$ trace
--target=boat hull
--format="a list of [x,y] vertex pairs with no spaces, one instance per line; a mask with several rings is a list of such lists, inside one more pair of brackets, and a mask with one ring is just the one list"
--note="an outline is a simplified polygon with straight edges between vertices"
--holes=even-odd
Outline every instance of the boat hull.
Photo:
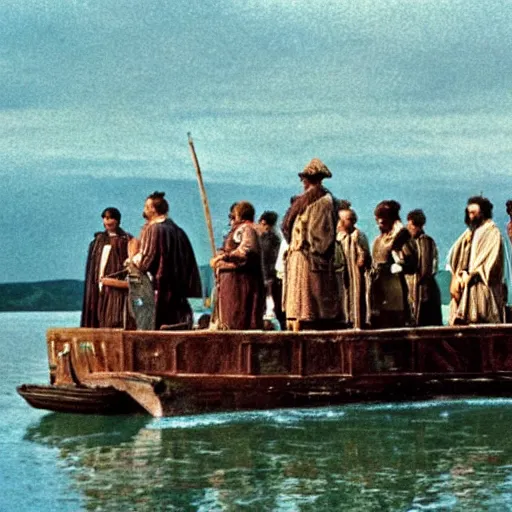
[[24,384],[16,388],[18,393],[33,407],[57,412],[110,415],[143,413],[144,411],[137,402],[131,399],[128,395],[113,388],[91,388],[72,385],[36,385]]
[[[130,331],[108,329],[50,329],[47,334],[51,389],[56,397],[46,397],[33,387],[31,396],[24,388],[22,395],[31,405],[57,411],[119,413],[117,402],[100,395],[110,387],[137,403],[154,416],[188,414],[221,411],[333,405],[356,402],[428,399],[445,396],[512,396],[512,325],[492,325],[363,331],[359,330],[283,332],[245,331]],[[61,388],[64,399],[57,398]]]

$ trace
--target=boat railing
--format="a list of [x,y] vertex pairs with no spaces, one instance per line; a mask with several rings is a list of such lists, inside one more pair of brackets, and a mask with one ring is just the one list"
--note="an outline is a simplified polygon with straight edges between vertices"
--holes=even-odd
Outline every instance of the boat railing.
[[315,379],[329,377],[341,379],[362,378],[369,375],[448,374],[463,375],[508,372],[512,370],[512,325],[480,325],[474,326],[421,328],[407,329],[280,332],[254,331],[129,331],[114,329],[82,329],[66,328],[50,329],[47,334],[47,340],[51,382],[73,381],[77,373],[82,375],[98,372],[137,372],[150,375],[169,376],[204,375],[212,378],[229,376]]

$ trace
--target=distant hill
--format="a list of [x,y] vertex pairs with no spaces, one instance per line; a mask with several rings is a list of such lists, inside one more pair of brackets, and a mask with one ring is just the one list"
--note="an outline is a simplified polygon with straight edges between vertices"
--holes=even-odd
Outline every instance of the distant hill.
[[[81,280],[56,280],[54,281],[46,281],[26,283],[8,283],[0,284],[0,312],[13,311],[76,311],[81,310],[84,284]],[[440,271],[437,276],[438,283],[441,289],[442,300],[443,304],[449,304],[449,293],[450,273],[446,271]],[[204,293],[209,295],[213,284],[213,276],[208,266],[200,266]]]
[[10,283],[0,284],[0,311],[72,311],[81,310],[84,284],[81,280],[57,280],[55,281],[48,281],[28,283]]
[[[193,179],[173,180],[142,178],[93,178],[89,176],[54,176],[50,178],[42,171],[38,176],[25,177],[19,174],[5,178],[0,189],[0,202],[2,209],[0,228],[3,249],[0,253],[0,283],[72,279],[83,279],[88,245],[96,231],[102,230],[101,211],[108,206],[116,206],[122,211],[122,226],[134,235],[139,235],[143,220],[141,215],[145,197],[156,189],[165,191],[170,203],[170,215],[189,235],[199,264],[206,265],[212,256],[197,183]],[[465,228],[463,211],[467,197],[483,190],[495,203],[495,220],[503,229],[506,221],[504,207],[511,187],[501,179],[486,177],[484,184],[441,183],[432,179],[416,184],[404,179],[391,182],[385,172],[356,178],[346,172],[337,172],[326,184],[337,197],[350,199],[359,217],[358,227],[372,240],[379,233],[373,214],[375,206],[380,200],[394,198],[402,204],[402,220],[412,208],[423,208],[427,217],[426,232],[436,240],[440,255],[440,267],[444,268],[445,259],[451,245]],[[221,244],[223,235],[228,227],[228,211],[232,202],[244,199],[253,202],[258,215],[268,209],[278,211],[281,219],[289,205],[291,195],[301,192],[301,185],[296,175],[291,175],[279,188],[267,187],[265,177],[261,175],[261,186],[249,186],[243,183],[226,183],[206,182],[217,247]],[[17,220],[21,205],[29,205],[29,214],[21,225]]]

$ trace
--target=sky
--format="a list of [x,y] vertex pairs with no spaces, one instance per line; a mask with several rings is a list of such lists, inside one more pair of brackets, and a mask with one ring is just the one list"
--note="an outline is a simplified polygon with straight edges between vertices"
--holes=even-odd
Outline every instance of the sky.
[[[226,205],[247,195],[258,209],[274,207],[265,200],[278,198],[280,216],[300,186],[297,174],[314,157],[321,158],[334,174],[328,185],[336,196],[352,200],[365,230],[375,231],[372,209],[380,199],[398,199],[407,209],[421,207],[436,224],[426,224],[446,252],[451,240],[463,229],[462,212],[468,196],[483,193],[493,200],[504,225],[504,202],[512,193],[512,2],[499,0],[186,0],[1,0],[0,5],[0,166],[2,213],[0,233],[7,248],[0,257],[0,282],[45,278],[81,278],[85,249],[95,230],[101,229],[98,212],[113,202],[125,212],[127,225],[135,234],[140,228],[140,213],[149,184],[196,179],[186,135],[191,131],[205,181],[218,195],[210,199],[218,232],[224,226]],[[171,212],[182,223],[190,220],[190,211],[171,195]],[[236,184],[232,198],[219,198],[225,184]],[[206,247],[203,221],[194,236]],[[18,227],[17,220],[30,221],[30,236]],[[59,265],[63,247],[73,266]],[[74,235],[62,246],[62,229]],[[186,195],[199,204],[197,188]],[[199,260],[208,262],[207,248]]]
[[2,0],[0,10],[0,173],[42,177],[70,176],[178,178],[193,175],[186,133],[191,131],[206,181],[277,185],[296,180],[296,175],[312,157],[320,157],[336,175],[346,180],[369,179],[374,171],[393,180],[482,180],[486,174],[503,177],[508,187],[512,176],[512,3],[504,0],[302,0],[204,0],[196,2],[180,0]]

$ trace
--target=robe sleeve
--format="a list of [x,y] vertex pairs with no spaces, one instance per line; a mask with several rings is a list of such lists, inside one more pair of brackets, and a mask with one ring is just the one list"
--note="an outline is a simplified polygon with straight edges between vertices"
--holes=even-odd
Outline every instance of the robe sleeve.
[[243,266],[246,262],[250,253],[259,253],[259,247],[258,236],[255,229],[245,225],[241,230],[241,240],[239,245],[233,250],[224,254],[223,260],[219,262],[218,269],[224,269],[235,268]]
[[97,312],[98,297],[99,295],[97,270],[98,264],[98,254],[102,248],[101,237],[101,233],[96,233],[95,237],[89,245],[86,263],[85,279],[84,284],[84,292],[80,325],[82,327],[99,327],[99,322]]
[[371,254],[368,240],[365,234],[358,230],[357,237],[357,244],[358,260],[360,257],[363,261],[363,268],[368,269],[371,267]]
[[332,197],[330,195],[326,195],[311,205],[311,210],[308,225],[307,239],[310,247],[310,252],[314,255],[324,255],[333,247],[333,243],[335,239],[335,228]]
[[141,259],[138,265],[141,272],[152,272],[155,262],[158,261],[159,256],[158,254],[159,246],[157,238],[157,232],[156,225],[152,225],[145,228],[141,240],[141,250],[140,248]]
[[489,286],[491,276],[495,270],[503,253],[501,236],[497,228],[491,228],[479,242],[477,248],[475,260],[471,266],[470,276],[479,276],[485,286]]
[[435,242],[430,237],[422,236],[417,240],[418,244],[418,255],[419,259],[418,270],[418,284],[422,284],[429,278],[435,274],[437,269],[437,248]]
[[[399,236],[402,237],[404,243],[401,247],[400,251],[403,262],[402,261],[403,272],[406,274],[415,274],[418,269],[418,249],[415,240],[410,237],[411,236],[407,237],[406,234],[400,233]],[[406,232],[405,228],[402,232]]]

